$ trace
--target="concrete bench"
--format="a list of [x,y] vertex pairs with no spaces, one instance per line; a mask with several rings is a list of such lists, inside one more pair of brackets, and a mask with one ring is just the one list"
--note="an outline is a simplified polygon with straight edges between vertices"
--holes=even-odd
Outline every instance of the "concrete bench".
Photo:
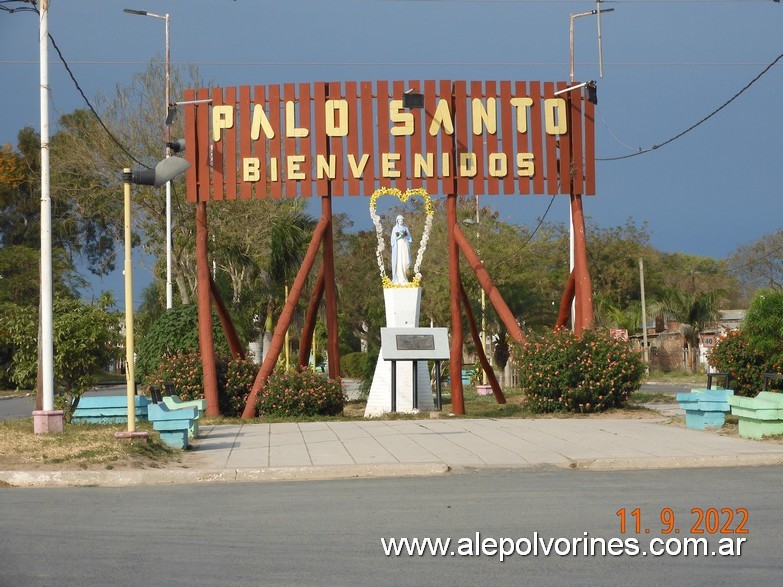
[[721,428],[725,422],[725,415],[730,412],[731,407],[727,400],[734,395],[732,390],[694,389],[689,393],[681,393],[676,395],[676,400],[685,411],[687,428],[699,430]]
[[181,449],[189,447],[189,438],[192,430],[197,431],[198,409],[194,407],[185,407],[172,409],[163,403],[153,403],[148,405],[148,417],[154,429],[160,433],[161,440],[172,447]]
[[753,439],[760,439],[766,436],[783,434],[783,393],[762,391],[754,398],[736,396],[729,399],[732,414],[738,418],[740,436]]
[[198,411],[197,417],[195,422],[189,433],[190,438],[194,438],[198,437],[198,421],[204,414],[206,407],[206,399],[188,400],[181,400],[173,391],[173,385],[163,385],[167,393],[163,394],[158,386],[150,386],[148,389],[153,404],[165,404],[169,409],[176,410],[174,409],[195,407]]
[[[117,395],[115,396],[82,396],[79,401],[77,407],[72,414],[71,423],[80,424],[101,424],[128,423],[128,402],[127,395]],[[149,399],[143,396],[135,396],[135,418],[138,422],[147,420]]]

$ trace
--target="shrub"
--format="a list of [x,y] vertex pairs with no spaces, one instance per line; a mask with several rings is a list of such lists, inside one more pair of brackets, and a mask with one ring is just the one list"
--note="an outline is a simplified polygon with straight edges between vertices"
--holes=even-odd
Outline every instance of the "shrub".
[[[198,309],[196,305],[176,306],[166,311],[152,326],[149,331],[139,343],[137,349],[136,376],[143,379],[150,376],[156,369],[164,356],[195,352],[199,352],[198,317]],[[213,312],[213,331],[216,354],[229,354],[229,349],[221,328],[220,321]]]
[[361,352],[353,352],[340,357],[341,374],[346,377],[355,378],[361,378],[366,369],[366,363],[368,360],[368,354]]
[[744,330],[730,331],[717,341],[708,358],[709,364],[720,372],[730,373],[731,379],[729,386],[734,390],[735,394],[743,396],[755,396],[763,387],[763,373],[774,367],[768,366],[764,356],[752,347]]
[[760,289],[754,296],[749,307],[741,328],[750,346],[754,351],[762,356],[771,368],[772,364],[781,362],[783,358],[783,292],[769,289]]
[[266,382],[259,395],[257,403],[257,408],[260,415],[288,417],[323,415],[333,416],[341,413],[346,400],[339,378],[335,380],[329,379],[308,369],[294,369],[272,374]]
[[[241,415],[259,367],[248,359],[242,360],[224,356],[217,356],[216,364],[219,410],[222,415],[232,417]],[[180,398],[184,400],[200,399],[204,398],[203,381],[203,370],[201,356],[197,353],[183,353],[164,356],[154,373],[147,380],[147,384],[161,386],[165,382],[172,382]]]
[[569,330],[562,329],[557,331],[531,336],[521,345],[515,345],[513,351],[520,373],[520,384],[525,394],[525,406],[535,413],[568,412],[598,412],[623,405],[631,393],[637,390],[641,384],[644,368],[640,357],[627,343],[611,337],[606,330],[586,330],[580,339]]

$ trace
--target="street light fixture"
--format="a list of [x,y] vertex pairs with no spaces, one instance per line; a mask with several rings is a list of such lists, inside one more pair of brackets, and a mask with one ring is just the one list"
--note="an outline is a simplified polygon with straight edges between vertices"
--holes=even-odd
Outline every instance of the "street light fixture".
[[[172,155],[169,147],[170,137],[170,122],[169,117],[170,95],[170,22],[168,13],[162,15],[142,10],[124,9],[123,12],[130,14],[150,17],[165,20],[165,26],[165,109],[164,118],[166,122],[165,126],[166,158]],[[166,309],[171,309],[173,304],[172,267],[172,238],[171,185],[169,181],[166,185]]]
[[[190,166],[189,162],[181,158],[171,156],[158,163],[153,170],[132,171],[129,167],[124,169],[122,175],[124,191],[124,275],[125,297],[126,339],[126,387],[128,406],[128,434],[133,437],[135,430],[135,374],[134,361],[135,347],[133,321],[133,312],[131,230],[131,184],[159,187],[166,184],[186,171]],[[126,433],[116,433],[115,435],[124,437]]]

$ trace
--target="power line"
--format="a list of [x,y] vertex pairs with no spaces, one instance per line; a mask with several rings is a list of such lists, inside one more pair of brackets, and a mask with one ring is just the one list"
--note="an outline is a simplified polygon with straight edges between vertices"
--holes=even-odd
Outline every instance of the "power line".
[[744,263],[733,267],[729,267],[726,271],[728,272],[735,271],[749,267],[758,263],[769,257],[775,253],[783,250],[783,245],[781,245],[759,257],[749,262]]
[[[146,169],[150,169],[150,167],[137,159],[126,148],[114,135],[108,128],[99,115],[82,89],[68,63],[65,59],[53,36],[49,32],[48,37],[57,53],[62,63],[69,75],[77,90],[100,125],[112,140],[122,151],[126,155],[133,161]],[[29,0],[33,7],[26,10],[33,11],[40,15],[40,13],[35,0]],[[12,12],[21,10],[18,8],[7,11]]]
[[630,154],[621,156],[606,158],[596,158],[596,161],[613,161],[626,159],[650,152],[658,149],[675,141],[696,128],[708,120],[726,107],[747,90],[783,58],[783,54],[781,54],[760,73],[747,84],[738,92],[723,104],[699,121],[673,137],[661,143],[645,149],[640,148],[637,152]]

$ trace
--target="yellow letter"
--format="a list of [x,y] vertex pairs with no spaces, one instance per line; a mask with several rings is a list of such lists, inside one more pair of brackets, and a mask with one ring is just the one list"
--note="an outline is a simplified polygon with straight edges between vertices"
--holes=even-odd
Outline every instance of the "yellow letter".
[[517,173],[519,177],[533,177],[535,173],[534,153],[518,153],[516,158],[517,160]]
[[399,153],[382,153],[381,156],[382,177],[396,178],[401,176],[401,172],[395,168],[396,162],[400,160],[401,156]]
[[414,167],[414,177],[421,178],[423,173],[427,177],[433,177],[433,170],[434,160],[432,152],[424,155],[415,152],[413,165]]
[[253,113],[251,127],[251,140],[259,140],[261,128],[262,128],[267,139],[272,139],[275,135],[274,129],[271,126],[262,105],[256,104],[253,109]]
[[497,119],[496,110],[496,100],[494,97],[487,98],[486,109],[481,99],[475,97],[472,101],[472,126],[473,134],[477,136],[482,134],[485,126],[488,134],[496,134],[496,128]]
[[307,137],[309,134],[309,129],[305,128],[297,128],[295,125],[295,102],[291,101],[286,101],[285,104],[286,132],[286,137],[298,138]]
[[305,173],[300,169],[300,165],[305,162],[306,157],[303,155],[290,155],[286,157],[287,161],[287,178],[290,180],[302,180],[306,179]]
[[442,173],[443,177],[451,177],[451,160],[450,153],[445,152],[441,154],[441,165]]
[[440,131],[441,126],[444,127],[446,134],[452,135],[454,131],[453,124],[449,107],[449,103],[444,99],[440,99],[436,108],[431,125],[429,129],[429,134],[432,136],[436,136]]
[[213,136],[213,141],[219,141],[221,138],[221,130],[225,128],[232,128],[234,124],[234,108],[230,105],[217,105],[213,107],[212,114]]
[[412,135],[414,131],[414,118],[412,113],[403,109],[402,100],[391,100],[389,104],[389,112],[391,123],[401,123],[403,126],[393,126],[389,132],[394,136],[401,136]]
[[318,154],[316,160],[316,174],[318,179],[323,179],[324,175],[330,179],[335,179],[335,167],[336,157],[334,154],[330,154],[328,160],[323,154]]
[[488,158],[489,162],[489,175],[492,177],[505,177],[507,174],[507,157],[505,153],[502,152],[498,153],[491,153]]
[[243,158],[243,180],[247,182],[256,182],[260,180],[260,170],[259,172],[260,163],[259,159],[254,157]]
[[[344,99],[338,100],[327,100],[325,105],[326,121],[326,135],[332,137],[343,137],[348,135],[348,102]],[[339,126],[336,122],[336,113],[339,113]]]
[[566,108],[566,101],[561,98],[549,98],[544,101],[546,128],[546,133],[551,135],[558,134],[565,134],[567,131]]
[[474,177],[477,173],[477,161],[475,153],[470,152],[468,153],[460,153],[460,164],[459,175],[462,177]]
[[270,157],[269,173],[269,177],[271,182],[275,182],[279,181],[278,166],[278,158],[274,157]]
[[527,122],[528,108],[534,103],[531,97],[522,97],[520,98],[512,98],[510,101],[511,105],[517,108],[517,114],[516,118],[517,132],[522,133],[527,133]]
[[361,157],[359,161],[358,166],[355,157],[353,154],[348,154],[348,158],[349,166],[351,170],[353,177],[357,179],[361,177],[369,159],[369,155],[365,153]]

